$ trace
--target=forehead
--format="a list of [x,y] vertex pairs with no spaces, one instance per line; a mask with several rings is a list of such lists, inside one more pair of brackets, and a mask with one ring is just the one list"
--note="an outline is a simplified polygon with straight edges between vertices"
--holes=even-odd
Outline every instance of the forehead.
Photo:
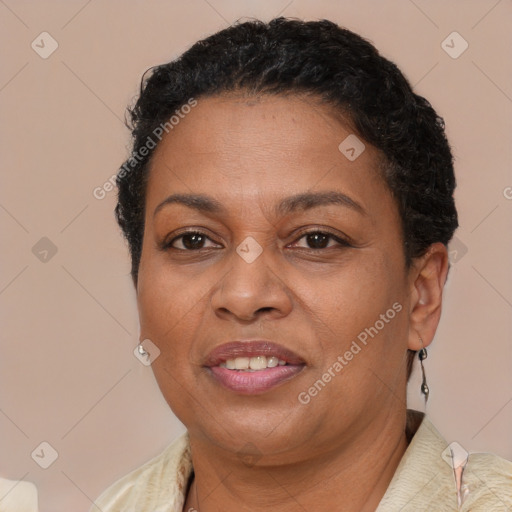
[[[334,146],[336,149],[342,137],[353,132],[349,125],[348,118],[341,122],[341,114],[332,107],[322,103],[314,96],[282,95],[264,95],[248,97],[241,94],[225,93],[221,95],[197,99],[197,106],[188,113],[164,138],[156,152],[161,152],[160,148],[175,149],[185,143],[187,151],[192,151],[195,158],[216,157],[228,153],[232,156],[236,155],[243,160],[244,156],[251,157],[258,152],[265,156],[289,152],[290,159],[293,155],[317,158]],[[179,152],[178,158],[189,156]]]
[[[257,97],[244,97],[240,95],[226,94],[218,96],[198,99],[197,104],[160,142],[152,158],[147,192],[148,210],[170,193],[206,192],[225,202],[266,197],[280,197],[309,190],[330,189],[337,190],[360,197],[362,201],[371,201],[371,196],[382,195],[387,187],[377,171],[380,160],[380,152],[357,137],[349,124],[332,107],[306,96],[265,95]],[[359,154],[356,159],[350,159],[338,147],[348,140]]]

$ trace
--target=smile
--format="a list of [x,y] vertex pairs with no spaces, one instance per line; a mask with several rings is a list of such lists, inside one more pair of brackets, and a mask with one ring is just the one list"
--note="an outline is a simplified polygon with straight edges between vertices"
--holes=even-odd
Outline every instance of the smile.
[[236,341],[218,347],[211,352],[205,365],[214,379],[224,387],[238,394],[252,395],[264,393],[293,378],[301,372],[306,366],[304,361],[292,351],[272,342],[266,341]]
[[257,371],[267,368],[273,368],[279,366],[283,366],[287,364],[286,361],[276,358],[278,357],[272,356],[266,357],[264,354],[259,356],[251,357],[238,357],[235,359],[228,359],[226,362],[220,363],[219,367],[224,367],[230,370]]

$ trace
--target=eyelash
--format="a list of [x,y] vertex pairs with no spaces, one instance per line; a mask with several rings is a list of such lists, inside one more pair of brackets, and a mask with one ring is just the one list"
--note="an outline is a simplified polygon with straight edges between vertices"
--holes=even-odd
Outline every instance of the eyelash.
[[[204,237],[213,242],[204,232],[193,230],[183,232],[169,241],[162,244],[161,249],[164,250],[171,250],[185,252],[198,252],[203,250],[207,250],[210,248],[190,249],[181,249],[172,247],[173,243],[187,235],[199,235]],[[327,235],[328,239],[332,239],[338,243],[339,247],[353,247],[348,241],[327,230],[314,229],[312,230],[302,232],[298,238],[293,243],[297,242],[308,235],[315,234]],[[315,248],[308,248],[302,247],[302,249],[315,252],[333,248],[335,247]]]

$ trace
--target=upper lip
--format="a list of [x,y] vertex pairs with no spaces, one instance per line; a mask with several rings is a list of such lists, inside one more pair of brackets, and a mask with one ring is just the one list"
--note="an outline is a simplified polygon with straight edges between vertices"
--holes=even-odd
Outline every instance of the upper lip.
[[208,355],[204,364],[207,367],[217,366],[221,363],[229,359],[234,359],[238,357],[253,357],[263,355],[268,357],[273,356],[290,364],[305,364],[304,360],[291,350],[281,345],[271,341],[263,340],[237,340],[220,345],[213,349]]

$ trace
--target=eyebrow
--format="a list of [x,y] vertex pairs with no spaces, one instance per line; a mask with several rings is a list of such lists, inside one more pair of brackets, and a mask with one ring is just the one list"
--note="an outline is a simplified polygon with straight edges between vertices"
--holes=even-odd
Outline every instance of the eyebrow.
[[[284,198],[274,209],[274,213],[284,215],[292,213],[296,211],[303,211],[318,207],[332,204],[349,208],[357,212],[362,215],[367,215],[367,211],[357,202],[345,194],[335,191],[328,191],[324,192],[307,192],[298,194]],[[153,217],[164,207],[171,204],[180,204],[204,213],[215,214],[225,213],[226,210],[222,203],[212,197],[202,194],[172,194],[159,204],[155,209]]]

